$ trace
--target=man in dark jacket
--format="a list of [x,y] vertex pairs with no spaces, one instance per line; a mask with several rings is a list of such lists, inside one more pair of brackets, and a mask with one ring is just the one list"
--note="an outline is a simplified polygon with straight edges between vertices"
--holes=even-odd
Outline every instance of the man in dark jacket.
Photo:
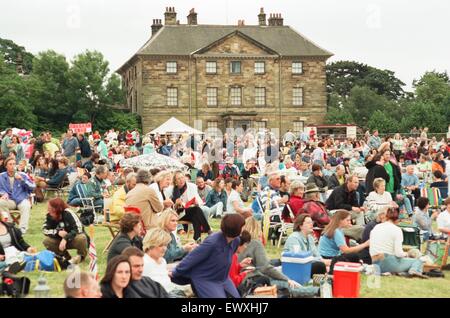
[[122,253],[122,255],[127,256],[131,266],[131,281],[128,287],[130,294],[133,294],[133,298],[167,298],[170,296],[168,294],[161,284],[153,280],[149,277],[143,277],[144,259],[144,252],[136,247],[127,247]]
[[307,184],[312,183],[316,185],[322,192],[326,192],[328,189],[328,185],[326,180],[323,175],[322,171],[322,167],[318,164],[313,164],[311,170],[312,168],[312,174],[307,180]]
[[327,200],[326,205],[329,210],[333,210],[342,209],[352,212],[352,219],[355,219],[357,225],[364,225],[364,214],[365,208],[360,206],[358,200],[357,194],[357,190],[359,183],[358,177],[354,175],[349,177],[344,185],[335,188]]
[[83,164],[89,160],[92,155],[92,151],[90,145],[88,141],[85,137],[84,134],[78,134],[78,138],[79,146],[81,154],[81,160],[82,164]]
[[383,158],[380,154],[377,154],[373,160],[369,162],[366,163],[366,167],[368,170],[368,172],[366,176],[366,194],[368,194],[373,191],[374,191],[373,182],[376,178],[381,178],[385,180],[385,181],[387,185],[390,179],[390,178],[384,167],[385,162]]
[[[46,249],[64,257],[68,260],[75,264],[84,261],[87,255],[88,240],[83,227],[77,215],[68,209],[61,212],[61,218],[57,219],[49,212],[43,225],[43,232],[45,236],[43,243]],[[73,259],[67,250],[76,249],[78,254]]]

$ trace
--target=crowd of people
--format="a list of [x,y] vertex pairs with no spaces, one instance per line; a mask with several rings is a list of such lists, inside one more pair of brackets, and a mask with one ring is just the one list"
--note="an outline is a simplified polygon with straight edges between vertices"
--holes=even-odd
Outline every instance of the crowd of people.
[[[145,297],[241,297],[252,283],[263,281],[285,291],[292,297],[313,297],[319,295],[319,287],[302,286],[282,273],[277,266],[277,260],[270,260],[264,247],[272,240],[282,240],[284,224],[293,223],[293,231],[284,243],[283,252],[309,251],[314,257],[311,275],[333,274],[335,263],[343,261],[378,265],[382,273],[400,273],[423,278],[423,260],[408,257],[402,247],[404,239],[399,222],[408,222],[422,231],[423,240],[447,237],[450,232],[450,202],[447,178],[450,143],[426,136],[428,129],[405,138],[400,135],[380,137],[377,130],[358,138],[341,140],[312,133],[295,134],[289,131],[280,139],[267,131],[261,133],[247,132],[239,137],[226,134],[221,137],[139,135],[138,131],[119,132],[113,129],[105,133],[76,134],[69,129],[59,141],[48,131],[25,141],[8,129],[1,140],[0,173],[0,270],[6,270],[19,254],[35,252],[25,241],[33,201],[43,202],[52,190],[60,192],[67,190],[67,199],[53,198],[47,202],[47,213],[43,228],[43,246],[73,264],[84,263],[88,253],[89,236],[85,232],[85,227],[100,222],[116,223],[120,231],[109,248],[105,273],[98,286],[89,274],[81,272],[81,287],[71,288],[65,284],[65,292],[68,297],[140,298]],[[141,155],[151,155],[155,153],[173,158],[184,164],[185,170],[174,171],[159,167],[136,169],[123,165],[124,160]],[[189,231],[193,228],[193,240],[183,246],[179,236]],[[220,218],[220,229],[214,232],[210,224],[212,218]],[[17,228],[11,223],[14,210],[21,216]],[[438,195],[439,202],[430,202],[429,191]],[[437,222],[437,231],[432,230],[433,219]],[[68,250],[76,250],[73,257]]]

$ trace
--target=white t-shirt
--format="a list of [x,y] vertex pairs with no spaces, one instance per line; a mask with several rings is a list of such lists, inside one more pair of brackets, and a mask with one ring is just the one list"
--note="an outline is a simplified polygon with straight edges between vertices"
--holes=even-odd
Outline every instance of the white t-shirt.
[[163,257],[160,264],[159,264],[152,258],[146,253],[144,256],[144,263],[143,276],[149,277],[153,280],[160,283],[164,288],[167,292],[171,292],[176,286],[171,282],[167,268],[166,260]]
[[443,228],[450,229],[450,213],[446,210],[439,214],[436,221],[437,221],[438,228]]
[[240,208],[244,208],[245,207],[243,202],[239,194],[236,190],[232,190],[227,200],[227,212],[230,213],[236,213],[238,212],[234,209],[233,202],[237,201]]
[[324,162],[324,150],[323,152],[322,148],[319,147],[315,149],[312,154],[312,162],[319,161]]
[[384,253],[387,254],[394,255],[398,257],[406,257],[406,253],[402,250],[403,237],[403,233],[401,229],[397,226],[390,222],[386,222],[376,225],[370,234],[370,244],[369,251],[371,256]]

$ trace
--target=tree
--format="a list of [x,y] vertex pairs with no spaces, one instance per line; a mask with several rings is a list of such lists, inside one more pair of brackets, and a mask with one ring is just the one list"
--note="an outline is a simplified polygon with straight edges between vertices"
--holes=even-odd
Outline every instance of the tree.
[[431,102],[437,105],[441,105],[446,98],[450,91],[450,82],[447,73],[439,73],[435,71],[430,72],[426,72],[420,79],[413,82],[413,86],[418,100],[425,102]]
[[141,122],[140,118],[137,114],[133,114],[127,111],[111,109],[108,112],[100,114],[97,118],[95,129],[102,131],[108,130],[112,128],[118,129],[121,131],[134,129],[136,128],[141,129]]
[[424,127],[428,127],[434,132],[442,132],[447,131],[447,122],[443,108],[428,101],[429,102],[418,101],[418,100],[410,103],[408,107],[408,115],[401,120],[401,127],[403,131],[409,131],[413,127],[421,126]]
[[380,133],[394,133],[399,131],[399,127],[398,122],[397,122],[388,114],[380,110],[376,110],[371,116],[369,121],[368,121],[367,125],[370,130],[379,130]]
[[5,63],[3,56],[0,55],[0,113],[2,114],[0,117],[0,127],[22,127],[30,129],[34,127],[36,122],[36,117],[33,112],[31,92],[33,91],[34,86],[27,82],[27,79],[20,76]]
[[365,87],[369,88],[378,94],[392,100],[396,100],[406,95],[402,87],[405,85],[402,81],[395,77],[394,72],[387,70],[381,70],[361,63],[350,61],[337,61],[326,66],[327,84],[328,94],[336,93],[342,97],[347,98],[352,90],[355,86]]
[[9,68],[15,71],[17,62],[21,57],[22,62],[24,74],[30,74],[32,70],[33,54],[26,51],[24,47],[18,45],[10,40],[0,38],[0,55],[3,55],[3,60]]
[[35,112],[39,119],[38,126],[39,130],[45,130],[60,131],[64,130],[75,112],[68,102],[69,77],[69,65],[64,56],[50,50],[48,51],[39,53],[35,58],[33,62],[33,72],[31,76],[31,80],[35,81],[36,85],[38,89],[36,93]]
[[106,90],[107,78],[109,71],[108,62],[104,60],[103,56],[100,52],[94,51],[86,51],[85,53],[77,55],[73,61],[69,74],[70,100],[71,105],[76,111],[74,115],[75,120],[95,122],[96,117],[106,109],[107,103],[107,94]]
[[350,113],[357,124],[365,125],[371,117],[373,113],[377,110],[383,111],[388,108],[393,107],[393,102],[389,101],[386,97],[379,95],[377,93],[366,87],[355,86],[350,92],[349,96],[347,100],[344,104],[344,109]]

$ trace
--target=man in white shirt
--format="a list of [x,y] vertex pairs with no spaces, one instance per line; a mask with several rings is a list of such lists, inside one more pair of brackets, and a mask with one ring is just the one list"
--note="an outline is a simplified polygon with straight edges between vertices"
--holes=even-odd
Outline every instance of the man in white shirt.
[[437,218],[437,222],[438,230],[442,233],[443,233],[446,238],[450,233],[450,198],[447,198],[444,202],[445,206],[447,207],[445,211],[441,212]]
[[311,158],[311,163],[315,164],[319,164],[322,167],[324,167],[326,162],[325,161],[325,154],[323,149],[324,145],[323,142],[319,142],[318,145],[318,146],[313,152]]

